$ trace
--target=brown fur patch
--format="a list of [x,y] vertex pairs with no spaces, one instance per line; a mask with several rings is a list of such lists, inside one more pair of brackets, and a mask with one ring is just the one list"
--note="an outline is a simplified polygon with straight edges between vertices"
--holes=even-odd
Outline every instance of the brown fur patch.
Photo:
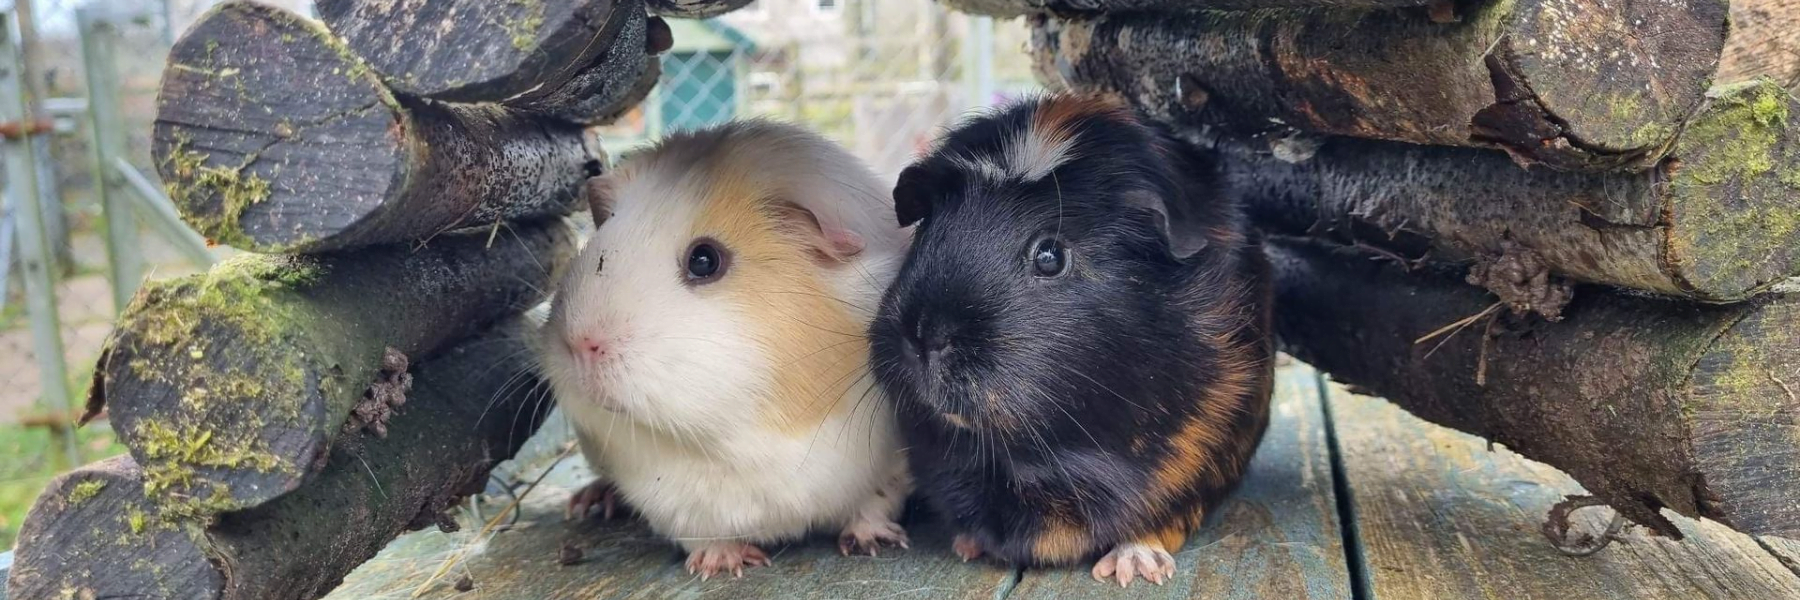
[[853,386],[870,384],[866,375],[866,344],[864,329],[828,282],[810,241],[783,224],[779,202],[771,197],[772,188],[738,162],[716,154],[706,163],[711,180],[703,207],[695,220],[692,237],[710,236],[724,245],[732,256],[725,275],[700,291],[727,297],[749,315],[747,323],[771,360],[773,384],[764,414],[770,426],[797,435],[810,432],[827,417],[852,410],[854,402],[841,401]]
[[1044,564],[1066,564],[1081,560],[1091,553],[1092,538],[1086,530],[1060,518],[1046,521],[1034,539],[1031,552],[1034,558]]
[[1114,98],[1095,94],[1058,94],[1043,99],[1034,113],[1031,127],[1052,143],[1065,140],[1076,122],[1090,118],[1122,121],[1127,115],[1126,105]]

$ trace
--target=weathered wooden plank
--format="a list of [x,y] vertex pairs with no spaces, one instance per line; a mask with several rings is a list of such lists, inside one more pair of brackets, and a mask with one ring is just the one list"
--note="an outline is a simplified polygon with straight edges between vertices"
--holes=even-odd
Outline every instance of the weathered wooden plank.
[[[1587,599],[1800,598],[1800,578],[1751,538],[1710,521],[1695,521],[1665,511],[1687,537],[1683,542],[1647,536],[1642,528],[1630,528],[1619,542],[1590,557],[1574,558],[1559,554],[1538,531],[1549,509],[1565,495],[1585,493],[1573,480],[1548,466],[1527,460],[1503,448],[1489,451],[1482,439],[1425,423],[1385,401],[1353,394],[1333,383],[1327,405],[1356,522],[1352,559],[1360,561],[1372,598],[1407,600],[1440,598]],[[1590,508],[1575,514],[1576,528],[1600,532],[1610,511]]]
[[[961,563],[950,551],[950,536],[930,515],[912,514],[908,520],[913,548],[881,552],[879,557],[842,557],[831,538],[821,537],[771,551],[774,566],[747,570],[744,578],[703,581],[685,572],[682,555],[675,545],[649,531],[642,523],[631,520],[564,522],[563,509],[567,497],[593,477],[577,456],[564,460],[523,500],[524,513],[517,526],[492,536],[481,551],[434,584],[422,599],[459,597],[453,586],[466,574],[483,598],[653,598],[676,597],[792,598],[994,598],[1003,595],[1014,581],[1014,571],[997,565]],[[449,554],[467,546],[479,525],[464,524],[464,533],[420,532],[403,537],[352,575],[328,599],[407,598],[432,576]],[[578,546],[583,556],[578,564],[563,567],[557,563],[564,544]],[[534,479],[538,471],[526,468],[521,474]]]
[[[0,581],[5,581],[9,576],[10,570],[13,560],[13,552],[10,551],[0,552]],[[7,600],[8,594],[6,586],[0,584],[0,600]]]
[[1161,587],[1140,582],[1125,590],[1092,579],[1086,564],[1078,568],[1027,571],[1010,598],[1186,598],[1223,599],[1278,598],[1307,600],[1349,598],[1351,592],[1342,539],[1316,371],[1302,364],[1280,368],[1268,431],[1241,488],[1176,557],[1178,568],[1176,579]]
[[1796,574],[1800,576],[1800,541],[1771,536],[1763,536],[1758,538],[1759,542],[1781,563]]

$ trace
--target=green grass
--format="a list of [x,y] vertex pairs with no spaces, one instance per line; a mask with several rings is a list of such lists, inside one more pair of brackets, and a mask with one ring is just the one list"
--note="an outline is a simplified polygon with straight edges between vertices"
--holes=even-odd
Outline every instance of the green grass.
[[[11,549],[24,518],[34,500],[55,475],[71,467],[63,456],[62,444],[46,429],[21,427],[16,425],[0,425],[0,467],[0,550]],[[77,433],[83,461],[89,462],[124,453],[126,449],[117,443],[109,426],[103,422],[91,424]]]

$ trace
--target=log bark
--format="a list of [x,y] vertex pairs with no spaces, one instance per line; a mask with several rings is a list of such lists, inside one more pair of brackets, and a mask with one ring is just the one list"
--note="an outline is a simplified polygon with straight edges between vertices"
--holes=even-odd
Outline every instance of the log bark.
[[1217,11],[1179,14],[1113,14],[1069,19],[1035,16],[1032,51],[1038,72],[1048,85],[1119,93],[1161,120],[1184,126],[1214,125],[1245,134],[1292,127],[1304,131],[1425,144],[1501,147],[1522,161],[1543,163],[1562,169],[1643,168],[1655,162],[1684,119],[1700,104],[1727,34],[1726,3],[1721,0],[1671,0],[1667,2],[1601,2],[1594,0],[1491,0],[1468,7],[1458,23],[1437,23],[1424,11],[1367,11],[1332,9]]
[[676,18],[699,19],[715,17],[739,9],[749,4],[754,0],[648,0],[648,7],[654,14]]
[[1800,297],[1776,294],[1728,306],[1693,305],[1596,290],[1579,290],[1561,322],[1513,318],[1506,311],[1473,321],[1461,330],[1418,341],[1441,328],[1484,313],[1495,301],[1479,288],[1405,272],[1391,262],[1290,240],[1276,240],[1269,245],[1277,275],[1277,327],[1284,349],[1342,381],[1388,399],[1426,420],[1481,436],[1564,471],[1633,520],[1673,537],[1680,533],[1656,511],[1664,507],[1688,516],[1711,518],[1748,533],[1793,537],[1800,531],[1800,405],[1791,382],[1800,377]]
[[573,77],[576,71],[606,52],[634,13],[641,27],[642,5],[626,0],[531,0],[516,2],[465,0],[408,3],[385,0],[320,0],[317,5],[319,17],[396,92],[454,102],[502,101],[535,89],[557,86]]
[[421,249],[389,245],[335,255],[241,255],[202,275],[145,286],[120,319],[99,360],[88,404],[90,414],[105,406],[119,437],[145,471],[148,490],[164,513],[200,516],[257,507],[294,489],[325,465],[331,442],[342,433],[353,410],[375,429],[393,389],[375,384],[391,349],[415,361],[540,301],[573,250],[573,234],[564,222],[556,221],[489,231],[464,232],[437,237]]
[[550,405],[532,371],[520,326],[514,322],[462,343],[417,368],[413,399],[391,422],[387,437],[340,438],[322,471],[298,490],[260,507],[200,521],[165,512],[145,492],[146,475],[128,455],[102,461],[57,478],[39,498],[22,527],[9,589],[15,600],[63,598],[123,598],[305,600],[320,597],[402,532],[440,522],[444,511],[466,495],[483,488],[491,466],[510,457],[535,430]]
[[1731,2],[1730,13],[1733,29],[1724,49],[1717,77],[1718,82],[1725,83],[1750,80],[1760,77],[1771,77],[1791,89],[1800,86],[1800,0],[1736,0]]
[[647,19],[643,0],[526,0],[518,1],[466,0],[420,3],[397,3],[390,0],[324,0],[319,3],[320,16],[354,53],[363,58],[388,86],[402,95],[460,103],[496,102],[579,123],[592,123],[619,112],[622,104],[635,104],[630,94],[656,61],[651,56],[668,48],[649,43],[648,29],[668,27],[659,20]]
[[1738,302],[1800,272],[1800,213],[1791,201],[1800,191],[1800,103],[1776,82],[1764,81],[1716,89],[1661,163],[1650,171],[1587,173],[1521,168],[1496,152],[1335,138],[1325,140],[1310,157],[1275,158],[1264,144],[1222,142],[1219,146],[1227,193],[1242,199],[1262,226],[1285,233],[1321,235],[1342,243],[1367,245],[1410,258],[1463,262],[1501,255],[1510,244],[1536,251],[1555,273],[1580,281],[1613,285],[1712,302]]
[[1036,13],[1069,14],[1074,13],[1171,12],[1186,12],[1208,10],[1241,10],[1279,8],[1331,7],[1344,8],[1388,8],[1421,7],[1438,0],[940,0],[946,5],[961,12],[1005,18],[1010,18]]
[[315,23],[278,9],[248,2],[230,2],[215,8],[181,38],[172,50],[159,95],[153,149],[159,171],[185,221],[216,242],[258,252],[316,252],[423,238],[448,230],[510,219],[566,214],[577,206],[580,184],[604,162],[597,143],[589,143],[578,125],[488,105],[455,105],[397,98],[336,38]]

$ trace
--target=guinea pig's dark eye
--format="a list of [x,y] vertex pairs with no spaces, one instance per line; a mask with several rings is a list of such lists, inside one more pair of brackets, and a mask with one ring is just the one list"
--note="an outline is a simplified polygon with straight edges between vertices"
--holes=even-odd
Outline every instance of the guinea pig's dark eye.
[[690,247],[685,262],[686,280],[691,284],[711,283],[721,277],[726,270],[727,255],[715,240],[703,238],[694,242]]
[[1039,277],[1056,277],[1065,273],[1069,265],[1068,249],[1060,240],[1054,237],[1044,237],[1036,241],[1030,248],[1029,257],[1035,275]]

